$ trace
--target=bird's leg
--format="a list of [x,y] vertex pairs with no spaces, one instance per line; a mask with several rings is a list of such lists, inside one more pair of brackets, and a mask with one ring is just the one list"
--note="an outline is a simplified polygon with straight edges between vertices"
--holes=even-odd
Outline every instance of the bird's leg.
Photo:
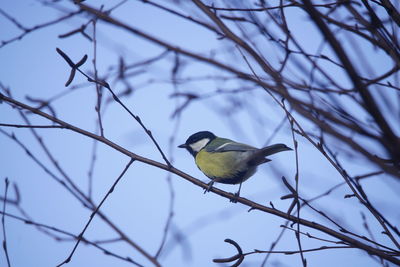
[[212,179],[208,184],[208,187],[204,190],[204,194],[210,191],[213,186],[214,182]]
[[234,195],[234,196],[231,200],[230,198],[230,202],[235,203],[237,203],[237,199],[238,199],[240,195],[241,185],[242,187],[242,182],[240,182],[239,189]]

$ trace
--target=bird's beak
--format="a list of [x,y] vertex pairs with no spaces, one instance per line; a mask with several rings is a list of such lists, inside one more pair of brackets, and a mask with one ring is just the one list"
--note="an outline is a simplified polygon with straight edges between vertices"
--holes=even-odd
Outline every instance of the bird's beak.
[[187,145],[186,144],[182,144],[177,147],[179,148],[187,148]]

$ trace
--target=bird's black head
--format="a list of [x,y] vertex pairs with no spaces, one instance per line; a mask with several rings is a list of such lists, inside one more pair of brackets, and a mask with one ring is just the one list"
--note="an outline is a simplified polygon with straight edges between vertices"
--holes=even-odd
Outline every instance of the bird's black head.
[[208,131],[201,131],[191,135],[186,141],[185,144],[180,145],[177,147],[181,148],[185,148],[194,156],[204,147],[210,142],[216,138],[216,136],[212,133]]

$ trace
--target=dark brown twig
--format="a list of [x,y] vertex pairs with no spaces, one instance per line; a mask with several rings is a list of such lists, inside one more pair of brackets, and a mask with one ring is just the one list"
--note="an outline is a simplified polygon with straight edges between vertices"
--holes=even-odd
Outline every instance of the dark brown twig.
[[111,93],[114,100],[123,107],[124,110],[129,113],[129,115],[135,119],[144,130],[145,132],[150,138],[154,144],[164,160],[168,166],[172,166],[162,150],[160,146],[154,137],[152,133],[144,124],[139,116],[134,114],[120,99],[114,92],[106,81],[102,81],[94,79],[90,77],[79,68],[86,60],[87,58],[86,54],[77,64],[73,63],[71,59],[61,50],[57,47],[57,52],[63,57],[66,62],[70,65],[71,69],[70,77],[67,82],[66,86],[71,83],[77,70],[84,76],[88,79],[88,81],[102,86],[106,88]]
[[[7,245],[6,230],[5,221],[5,217],[4,215],[6,211],[6,205],[7,201],[3,201],[2,218],[1,220],[2,224],[3,240],[2,244],[5,255],[7,262],[8,267],[11,267],[10,259],[9,257]],[[7,176],[5,179],[5,188],[4,199],[7,200],[7,196],[9,183]]]
[[0,126],[5,127],[23,128],[43,128],[59,128],[63,129],[65,127],[58,125],[30,125],[12,124],[0,123]]
[[89,219],[81,232],[78,236],[77,240],[71,252],[65,260],[56,266],[61,266],[70,261],[77,248],[79,244],[82,240],[84,234],[94,217],[97,213],[105,201],[108,197],[114,190],[116,186],[121,179],[129,168],[132,163],[133,163],[134,159],[131,159],[122,172],[111,187],[99,204],[90,215]]
[[[66,231],[53,226],[51,226],[28,219],[4,212],[0,212],[2,216],[6,216],[22,222],[28,225],[31,225],[41,229],[45,229],[67,236],[71,238],[71,240],[78,240],[78,236]],[[88,244],[98,249],[104,253],[105,254],[135,265],[136,266],[142,267],[144,266],[140,264],[129,257],[125,257],[117,254],[109,250],[104,248],[99,245],[100,242],[92,241],[88,240],[83,237],[82,236],[82,241],[83,243]],[[59,237],[52,236],[55,240],[59,241]]]
[[0,12],[10,20],[20,29],[24,32],[8,40],[2,40],[0,44],[0,48],[1,48],[9,44],[22,39],[28,34],[38,30],[41,29],[54,25],[71,18],[78,14],[82,12],[81,10],[75,11],[50,21],[30,27],[29,28],[24,26],[18,22],[4,11],[0,9]]
[[237,261],[230,267],[238,267],[243,262],[245,255],[244,255],[242,250],[238,243],[233,240],[229,239],[225,239],[224,242],[228,243],[234,246],[237,250],[237,254],[228,258],[218,259],[213,259],[213,262],[218,263],[226,263],[234,261]]

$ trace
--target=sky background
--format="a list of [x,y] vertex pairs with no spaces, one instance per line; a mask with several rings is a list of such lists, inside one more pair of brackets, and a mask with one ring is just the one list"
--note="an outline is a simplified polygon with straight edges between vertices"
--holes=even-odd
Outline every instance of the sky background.
[[[212,259],[231,256],[236,253],[232,246],[222,241],[228,237],[239,243],[245,253],[256,249],[267,250],[276,239],[285,220],[256,211],[248,212],[248,207],[233,203],[212,193],[204,194],[202,189],[177,176],[139,162],[134,162],[101,209],[104,213],[134,241],[153,255],[160,245],[171,202],[168,178],[173,185],[174,199],[173,204],[174,216],[164,249],[159,260],[163,266],[213,266]],[[286,121],[275,135],[274,130],[285,117],[284,112],[259,88],[247,83],[249,91],[212,96],[217,89],[229,91],[245,86],[234,80],[202,79],[206,76],[226,74],[202,63],[190,62],[186,57],[180,57],[179,77],[198,78],[173,86],[170,81],[175,58],[171,52],[163,60],[135,69],[140,71],[128,79],[134,91],[127,97],[121,98],[125,105],[144,122],[176,168],[204,181],[209,181],[196,167],[192,157],[186,152],[175,147],[185,141],[190,134],[202,130],[209,130],[220,136],[261,147],[268,143],[284,143],[293,148],[290,127]],[[80,15],[70,20],[32,32],[20,40],[0,47],[0,80],[2,85],[10,89],[14,98],[22,102],[35,106],[28,98],[46,100],[64,93],[52,103],[58,118],[92,132],[97,132],[96,97],[95,86],[89,83],[78,73],[69,88],[64,86],[69,74],[69,67],[56,51],[58,46],[76,63],[85,53],[89,57],[82,69],[92,76],[93,44],[79,34],[62,39],[57,36],[77,28],[88,21],[88,16]],[[5,186],[3,181],[6,176],[10,180],[9,197],[15,199],[14,183],[18,186],[22,207],[35,222],[52,226],[79,235],[91,213],[31,159],[21,147],[4,134],[0,134],[0,195],[4,195]],[[112,12],[112,16],[166,41],[205,55],[213,51],[216,57],[248,73],[246,64],[240,57],[231,53],[217,36],[196,25],[138,1],[129,1]],[[129,65],[161,54],[166,50],[105,23],[97,22],[97,67],[100,78],[104,76],[115,92],[123,92],[127,86],[116,79],[116,68],[121,57]],[[6,217],[7,243],[12,266],[54,266],[66,258],[75,243],[70,240],[56,241],[31,225]],[[37,129],[38,133],[66,173],[84,192],[88,192],[88,173],[92,158],[93,140],[65,129]],[[294,153],[286,152],[272,156],[273,161],[260,167],[258,172],[242,186],[241,196],[266,205],[272,201],[276,208],[286,210],[291,202],[279,198],[288,193],[280,179],[283,175],[294,185],[295,163]],[[105,136],[119,145],[139,155],[162,162],[162,158],[142,128],[117,103],[105,104],[103,119]],[[341,177],[325,159],[302,138],[297,137],[299,142],[300,180],[300,191],[305,198],[316,196],[342,181]],[[98,204],[129,161],[127,157],[104,145],[98,143],[94,170],[92,196]],[[28,27],[55,19],[74,6],[64,3],[51,6],[44,5],[39,1],[3,1],[0,8]],[[347,227],[361,234],[368,234],[361,227],[363,210],[355,199],[343,199],[350,190],[343,186],[318,202],[317,207],[329,211],[331,216]],[[306,253],[308,266],[376,266],[381,265],[357,249],[338,249]],[[398,182],[386,177],[383,181],[372,179],[364,182],[372,201],[394,222],[400,221],[400,212],[391,210],[391,203],[398,201]],[[68,266],[130,266],[131,264],[105,255],[99,250],[81,243]],[[287,16],[291,26],[307,49],[315,52],[320,46],[315,40],[319,34],[307,21],[306,14],[289,9]],[[61,176],[50,162],[29,129],[0,127],[8,134],[12,133],[45,165],[60,178]],[[118,236],[96,216],[84,235],[91,241],[112,239]],[[123,256],[128,256],[146,266],[152,266],[139,253],[122,242],[114,242],[103,246]],[[191,103],[180,116],[172,116],[177,107],[183,103],[183,98],[173,97],[176,92],[190,92],[209,97]],[[17,111],[3,102],[0,106],[0,123],[25,124]],[[385,57],[367,47],[359,47],[361,53],[368,54],[375,63],[374,73],[384,72],[391,64]],[[301,266],[300,257],[296,255],[272,255],[267,266]],[[0,14],[0,40],[5,41],[19,35],[21,31]],[[279,250],[298,250],[294,232],[287,230],[275,249]],[[353,175],[363,174],[375,169],[356,159],[343,162]],[[259,266],[263,260],[263,255],[247,256],[242,266]],[[331,225],[309,210],[302,210],[302,217]],[[303,248],[321,247],[321,242],[302,237]],[[85,1],[89,5],[99,7],[103,2],[108,9],[118,1]],[[32,124],[47,125],[51,123],[26,112]],[[216,187],[232,192],[237,192],[237,186],[219,185]],[[20,216],[20,212],[15,206],[7,205],[7,212]],[[369,227],[379,233],[375,220],[369,218]],[[339,77],[343,76],[343,85],[348,82],[342,72],[332,67]],[[0,257],[0,266],[7,266],[3,253]],[[374,236],[378,240],[384,242],[385,236]],[[103,91],[106,99],[111,96],[107,91]],[[318,232],[319,237],[333,239]],[[311,127],[299,117],[306,128]],[[262,49],[276,49],[267,45]],[[332,54],[326,47],[324,53]],[[271,61],[279,59],[271,55]],[[308,227],[303,229],[314,234]],[[91,34],[91,25],[86,32]]]

